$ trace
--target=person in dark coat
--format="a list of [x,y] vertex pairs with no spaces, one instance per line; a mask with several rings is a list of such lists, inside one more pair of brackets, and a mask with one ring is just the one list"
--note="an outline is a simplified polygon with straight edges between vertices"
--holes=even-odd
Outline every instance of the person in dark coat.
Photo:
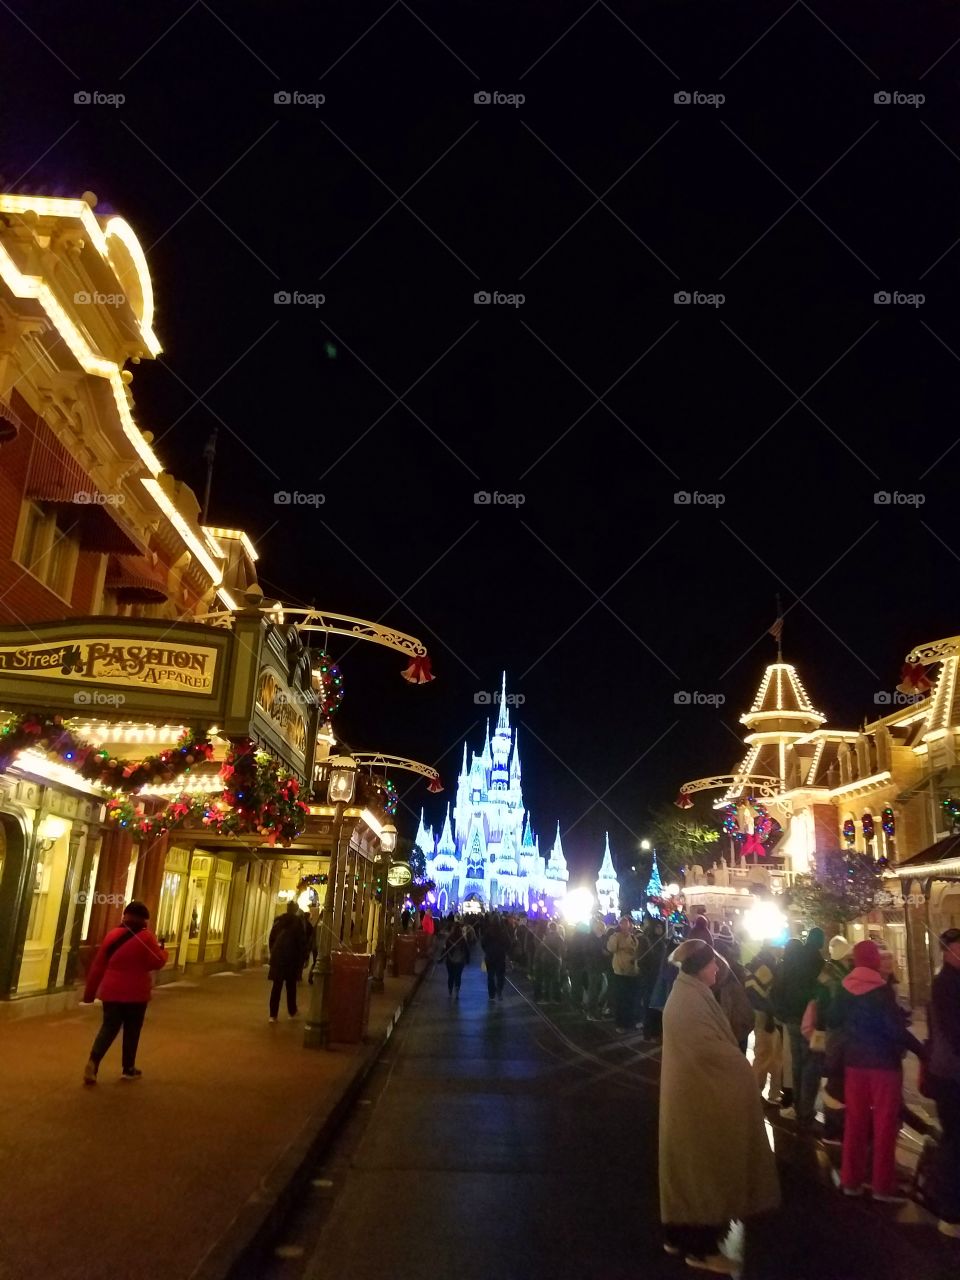
[[806,941],[799,947],[788,944],[776,973],[771,993],[771,1000],[776,1020],[783,1024],[789,1044],[795,1117],[800,1128],[812,1126],[823,1065],[823,1055],[811,1052],[801,1028],[807,1004],[818,995],[819,976],[824,966],[823,952],[825,937],[823,930],[816,927],[809,930]]
[[306,954],[306,937],[299,908],[294,901],[287,903],[286,913],[275,920],[269,936],[270,963],[268,976],[272,984],[269,1004],[270,1022],[276,1023],[279,1012],[281,990],[286,987],[288,1015],[292,1018],[297,1015],[297,984],[301,974]]
[[853,949],[854,969],[842,980],[839,992],[828,1013],[829,1025],[842,1030],[845,1073],[844,1090],[846,1110],[840,1183],[846,1196],[860,1196],[866,1183],[868,1151],[871,1140],[873,1149],[871,1191],[874,1200],[896,1203],[906,1199],[897,1192],[895,1155],[902,1103],[902,1057],[908,1048],[922,1058],[925,1050],[907,1028],[892,989],[880,971],[880,950],[873,941],[860,941]]
[[490,1001],[501,1000],[505,982],[506,962],[509,943],[507,932],[499,915],[490,914],[484,924],[481,943],[487,971],[488,995]]
[[454,922],[448,938],[445,951],[445,959],[448,976],[448,994],[452,997],[459,999],[463,970],[470,957],[470,949],[463,928],[459,922]]
[[937,1208],[940,1215],[939,1231],[949,1237],[960,1238],[960,928],[949,928],[939,938],[944,955],[944,965],[933,980],[931,1010],[932,1051],[929,1066],[929,1075],[936,1097],[938,1118],[942,1127],[936,1181]]
[[643,1031],[645,1038],[652,1038],[656,1030],[655,1021],[651,1016],[650,1002],[659,974],[664,952],[665,925],[660,921],[650,918],[644,922],[639,942],[637,961],[638,974],[637,993],[637,1012],[642,1018]]
[[91,1004],[98,996],[103,1004],[103,1022],[95,1040],[83,1075],[84,1085],[95,1085],[100,1062],[122,1028],[122,1080],[138,1079],[143,1074],[134,1064],[147,1005],[152,995],[151,972],[164,968],[168,959],[167,952],[147,926],[150,914],[144,903],[134,900],[125,907],[120,925],[106,935],[95,956],[87,975],[82,1003]]

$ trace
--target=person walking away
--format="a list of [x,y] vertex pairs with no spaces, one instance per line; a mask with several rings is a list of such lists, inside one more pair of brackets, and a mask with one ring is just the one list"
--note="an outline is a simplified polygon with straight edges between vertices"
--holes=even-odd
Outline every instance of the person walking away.
[[718,972],[718,956],[711,946],[698,937],[683,942],[671,956],[679,971],[664,1008],[659,1124],[659,1187],[665,1251],[673,1255],[684,1254],[689,1267],[718,1274],[734,1275],[740,1265],[719,1251],[732,1219],[746,1220],[779,1207],[780,1195],[775,1160],[766,1136],[762,1107],[753,1072],[737,1045],[735,1036],[712,991]]
[[550,921],[540,942],[534,962],[534,1001],[555,1004],[560,1002],[560,978],[562,954],[562,940],[555,921]]
[[459,999],[464,966],[469,962],[469,949],[463,929],[459,923],[454,923],[447,942],[446,957],[446,965],[448,977],[448,994],[452,997]]
[[505,981],[507,952],[508,946],[506,932],[499,917],[495,915],[489,915],[485,923],[482,935],[482,946],[487,972],[488,995],[490,1001],[501,1000]]
[[164,968],[169,957],[162,944],[146,926],[151,914],[143,902],[133,900],[124,909],[120,924],[104,937],[87,974],[82,1004],[91,1004],[99,996],[103,1005],[102,1025],[94,1041],[83,1075],[84,1085],[96,1085],[99,1064],[118,1034],[122,1029],[122,1080],[138,1079],[143,1074],[136,1066],[136,1056],[147,1005],[152,997],[152,972]]
[[907,1048],[922,1057],[925,1050],[908,1030],[892,990],[881,973],[879,948],[873,941],[862,941],[853,948],[853,970],[845,977],[829,1016],[830,1024],[842,1032],[845,1070],[844,1090],[846,1110],[840,1183],[846,1196],[862,1195],[867,1172],[868,1145],[872,1139],[873,1149],[871,1190],[874,1201],[898,1203],[905,1199],[897,1190],[895,1156],[902,1101],[902,1058]]
[[932,1047],[928,1070],[942,1132],[939,1147],[935,1187],[940,1232],[949,1237],[960,1238],[960,928],[950,928],[940,935],[939,941],[944,955],[944,965],[933,980],[930,1012]]
[[816,1001],[816,1029],[825,1034],[824,1071],[826,1079],[823,1091],[824,1121],[823,1142],[836,1145],[842,1143],[845,1116],[843,1038],[839,1029],[830,1027],[831,1011],[838,997],[843,980],[853,968],[852,954],[853,944],[842,935],[835,935],[828,944],[828,959],[820,978]]
[[269,949],[270,959],[268,977],[272,984],[269,1002],[269,1021],[274,1024],[278,1019],[281,991],[285,986],[288,1013],[291,1018],[297,1017],[297,983],[303,968],[306,937],[297,904],[291,900],[287,905],[285,913],[275,919],[269,937]]
[[409,908],[405,906],[402,911],[400,916],[401,928],[402,932],[406,933],[409,929],[411,921],[411,912]]
[[310,959],[310,970],[308,978],[308,985],[313,984],[313,970],[317,960],[319,944],[319,934],[321,911],[319,905],[315,902],[311,902],[308,912],[304,918],[305,944],[304,961]]
[[638,942],[633,930],[632,921],[629,916],[622,916],[617,929],[608,938],[607,948],[612,957],[612,979],[615,1025],[617,1031],[621,1033],[636,1028],[635,1004],[638,972],[637,967]]
[[777,962],[771,950],[764,947],[757,954],[747,968],[745,990],[754,1014],[754,1051],[753,1070],[762,1098],[769,1079],[769,1089],[764,1099],[770,1106],[779,1106],[782,1092],[782,1035],[775,1022],[770,997]]

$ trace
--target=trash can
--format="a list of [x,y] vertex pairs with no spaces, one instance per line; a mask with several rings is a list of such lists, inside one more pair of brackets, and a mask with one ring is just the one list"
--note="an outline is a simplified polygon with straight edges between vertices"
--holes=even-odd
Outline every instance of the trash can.
[[364,1038],[368,1026],[371,979],[370,975],[372,956],[368,954],[358,954],[346,951],[335,951],[331,957],[330,1022],[329,1039],[335,1043],[360,1043]]
[[418,953],[418,946],[417,939],[419,935],[407,933],[397,935],[394,940],[393,955],[393,972],[395,977],[406,976],[412,976],[415,972],[415,963]]

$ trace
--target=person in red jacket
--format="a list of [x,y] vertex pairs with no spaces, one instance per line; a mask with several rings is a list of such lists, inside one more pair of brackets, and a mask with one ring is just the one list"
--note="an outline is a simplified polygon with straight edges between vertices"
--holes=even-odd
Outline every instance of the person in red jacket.
[[150,910],[141,902],[133,901],[125,907],[120,925],[108,933],[99,947],[88,974],[82,1003],[90,1004],[99,996],[103,1004],[103,1021],[95,1040],[82,1078],[87,1086],[96,1084],[99,1064],[122,1028],[122,1079],[136,1079],[143,1073],[134,1065],[146,1008],[152,994],[151,972],[165,967],[168,957],[167,952],[147,926]]

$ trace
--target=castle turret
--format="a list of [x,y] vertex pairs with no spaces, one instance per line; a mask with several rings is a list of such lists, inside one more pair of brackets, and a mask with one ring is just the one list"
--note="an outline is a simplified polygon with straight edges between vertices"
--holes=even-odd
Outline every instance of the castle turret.
[[609,836],[606,832],[604,853],[596,884],[596,892],[601,914],[605,916],[615,914],[619,909],[619,883],[612,859]]

